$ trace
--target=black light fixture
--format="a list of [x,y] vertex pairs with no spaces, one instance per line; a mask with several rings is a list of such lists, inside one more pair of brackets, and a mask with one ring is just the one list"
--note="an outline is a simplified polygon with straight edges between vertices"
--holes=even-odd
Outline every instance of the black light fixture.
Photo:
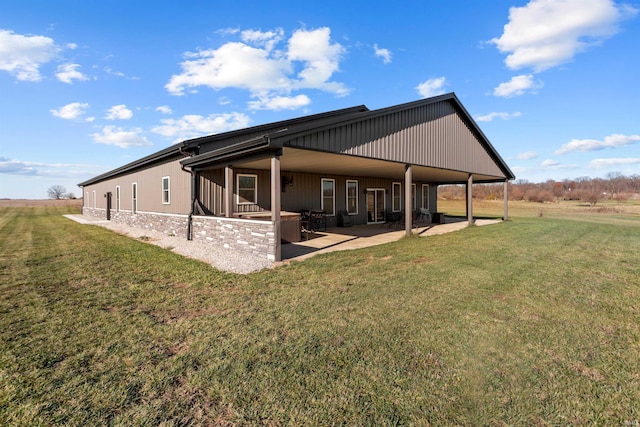
[[281,182],[282,192],[285,192],[286,190],[286,186],[293,186],[293,176],[288,177],[286,176],[281,176]]

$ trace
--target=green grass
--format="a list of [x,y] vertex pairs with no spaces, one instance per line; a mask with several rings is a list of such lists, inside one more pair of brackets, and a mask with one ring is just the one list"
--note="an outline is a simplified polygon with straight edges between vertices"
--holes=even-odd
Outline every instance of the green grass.
[[547,216],[515,217],[499,226],[473,227],[455,233],[425,238],[414,237],[364,250],[331,253],[269,271],[243,276],[219,272],[204,264],[94,226],[79,225],[62,217],[60,208],[0,208],[0,425],[402,425],[634,425],[640,418],[640,222],[634,220],[611,223],[559,219]]

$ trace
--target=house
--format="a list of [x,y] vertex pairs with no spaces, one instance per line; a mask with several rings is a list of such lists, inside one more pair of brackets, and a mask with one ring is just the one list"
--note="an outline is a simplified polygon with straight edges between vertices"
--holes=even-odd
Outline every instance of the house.
[[444,184],[466,184],[468,221],[472,222],[472,183],[504,182],[506,218],[506,184],[514,175],[455,95],[451,93],[431,98],[376,110],[358,106],[184,141],[81,183],[84,195],[83,213],[143,228],[150,228],[190,239],[201,239],[240,252],[258,254],[274,261],[280,260],[281,241],[299,239],[301,211],[318,211],[328,227],[342,224],[374,224],[384,222],[392,214],[405,217],[406,233],[411,233],[411,213],[421,208],[437,214],[437,186]]

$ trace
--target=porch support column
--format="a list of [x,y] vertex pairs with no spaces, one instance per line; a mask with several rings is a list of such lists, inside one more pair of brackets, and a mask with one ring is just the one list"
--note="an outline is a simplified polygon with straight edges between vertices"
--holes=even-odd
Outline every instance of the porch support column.
[[233,170],[230,166],[226,166],[224,174],[225,178],[224,197],[224,213],[227,218],[231,217],[233,208],[232,200],[233,194]]
[[271,159],[271,219],[274,225],[275,255],[275,261],[281,261],[281,183],[281,179],[280,160],[278,155],[273,155]]
[[508,220],[508,182],[506,179],[504,182],[504,192],[503,190],[504,196],[504,212],[503,219],[504,221]]
[[413,224],[412,223],[412,165],[408,164],[405,167],[405,232],[406,236],[410,236],[412,231]]
[[472,174],[469,174],[467,183],[466,188],[466,209],[468,224],[470,227],[474,222],[473,217],[473,213],[472,192],[473,178]]

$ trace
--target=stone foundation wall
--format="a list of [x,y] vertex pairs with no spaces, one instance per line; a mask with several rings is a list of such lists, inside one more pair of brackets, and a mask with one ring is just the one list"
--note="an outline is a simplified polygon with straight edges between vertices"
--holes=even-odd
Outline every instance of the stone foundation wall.
[[[164,214],[141,212],[132,215],[129,211],[123,211],[117,212],[111,209],[111,221],[122,224],[141,229],[155,231],[170,235],[180,236],[186,238],[188,217],[187,215]],[[99,218],[106,220],[106,209],[100,209],[83,207],[83,214]]]
[[[240,256],[245,253],[275,261],[276,245],[274,227],[272,221],[265,221],[205,216],[192,216],[192,239],[218,245],[226,249],[238,252]],[[187,239],[188,215],[159,214],[143,212],[132,214],[128,211],[115,212],[111,210],[111,221],[142,229],[156,231],[180,237]],[[83,215],[86,215],[106,220],[106,209],[83,207]]]
[[202,240],[220,245],[226,249],[234,250],[240,253],[246,253],[259,256],[264,257],[271,261],[275,261],[276,246],[274,227],[272,221],[265,221],[229,218],[204,216],[194,216],[192,220],[192,236],[193,240]]

